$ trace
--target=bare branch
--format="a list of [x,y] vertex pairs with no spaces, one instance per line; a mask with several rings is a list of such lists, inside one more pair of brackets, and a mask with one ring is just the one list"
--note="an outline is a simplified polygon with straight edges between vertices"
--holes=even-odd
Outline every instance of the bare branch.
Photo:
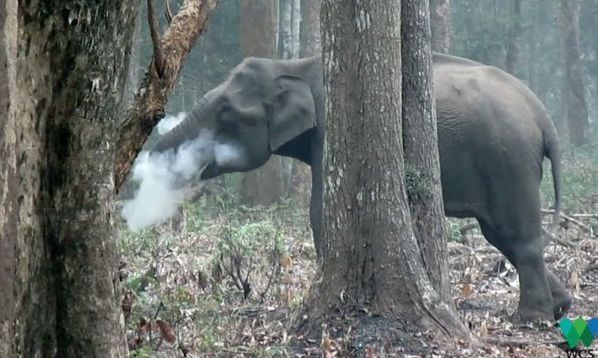
[[154,52],[154,65],[157,73],[159,77],[162,77],[164,68],[163,58],[162,56],[160,35],[158,31],[158,22],[155,13],[153,5],[153,0],[147,0],[148,12],[148,20],[150,31]]
[[115,189],[118,193],[129,173],[134,160],[154,127],[165,114],[164,107],[170,92],[176,84],[185,59],[204,29],[210,12],[216,5],[219,0],[184,0],[179,11],[172,19],[171,23],[162,37],[160,53],[166,56],[162,58],[162,75],[158,76],[157,72],[152,69],[151,65],[146,74],[135,97],[134,102],[127,115],[119,131],[117,142],[114,173]]
[[169,0],[165,0],[165,16],[169,24],[172,22],[172,18],[173,18],[172,12],[170,7],[170,3]]

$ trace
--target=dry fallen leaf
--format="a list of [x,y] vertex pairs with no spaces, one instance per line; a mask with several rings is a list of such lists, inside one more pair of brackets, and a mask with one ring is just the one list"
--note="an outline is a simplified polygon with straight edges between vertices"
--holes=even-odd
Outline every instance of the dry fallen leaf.
[[281,258],[281,262],[280,263],[283,268],[284,269],[286,270],[291,268],[293,264],[293,260],[289,254],[283,254],[285,255]]
[[473,291],[472,285],[469,283],[465,283],[464,285],[463,283],[462,289],[461,291],[464,298],[468,298],[472,295]]
[[172,344],[176,339],[175,332],[174,334],[174,329],[167,323],[161,320],[156,320],[156,323],[159,329],[161,335],[163,339]]

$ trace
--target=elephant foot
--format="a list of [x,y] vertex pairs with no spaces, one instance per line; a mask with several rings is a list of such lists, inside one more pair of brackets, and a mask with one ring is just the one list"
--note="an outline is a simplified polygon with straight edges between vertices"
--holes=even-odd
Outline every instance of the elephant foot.
[[549,270],[547,276],[550,287],[553,300],[553,304],[554,316],[557,321],[566,314],[571,307],[572,303],[572,297],[553,272]]
[[516,316],[514,318],[515,322],[522,323],[552,321],[558,320],[564,316],[571,307],[572,302],[572,298],[567,292],[563,291],[558,293],[550,302],[543,302],[540,304],[524,304],[520,303]]
[[562,292],[564,294],[554,295],[554,319],[558,320],[564,316],[568,312],[571,307],[572,303],[572,299],[570,294],[566,292]]
[[552,295],[551,295],[550,291],[542,295],[531,296],[527,295],[520,297],[520,299],[517,313],[514,320],[518,323],[522,323],[554,321],[555,317],[555,314]]
[[554,320],[554,313],[551,311],[542,310],[538,309],[524,308],[519,308],[516,315],[513,318],[514,323],[519,323],[524,324],[537,322],[552,321]]

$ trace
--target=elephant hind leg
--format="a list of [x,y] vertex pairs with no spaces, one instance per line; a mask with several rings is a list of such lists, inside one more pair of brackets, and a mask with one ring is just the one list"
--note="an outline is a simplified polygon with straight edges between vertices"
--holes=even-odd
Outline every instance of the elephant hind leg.
[[482,231],[487,240],[501,251],[515,267],[518,273],[520,286],[520,293],[518,309],[518,319],[526,322],[538,320],[553,320],[555,316],[555,307],[550,282],[553,277],[546,268],[543,256],[543,246],[539,231],[537,235],[532,235],[527,229],[515,230],[508,228],[494,226],[482,219],[478,218]]

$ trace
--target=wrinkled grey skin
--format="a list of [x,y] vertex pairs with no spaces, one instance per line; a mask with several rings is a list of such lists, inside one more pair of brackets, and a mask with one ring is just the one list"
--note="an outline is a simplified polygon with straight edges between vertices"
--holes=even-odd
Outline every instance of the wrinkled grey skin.
[[[543,258],[544,242],[542,238],[539,188],[542,176],[542,163],[545,156],[551,160],[555,187],[557,212],[559,208],[560,156],[555,128],[538,99],[523,83],[499,69],[456,57],[434,54],[434,70],[442,185],[446,215],[453,217],[475,217],[488,241],[500,250],[518,270],[521,290],[518,311],[520,320],[558,319],[570,308],[570,296],[554,274],[546,268]],[[234,142],[244,149],[247,162],[222,166],[211,162],[201,176],[204,180],[227,172],[248,171],[263,165],[272,154],[293,157],[310,165],[312,169],[312,191],[310,216],[317,252],[321,253],[322,177],[322,156],[325,127],[325,97],[320,56],[306,59],[286,61],[248,58],[235,68],[225,82],[207,94],[199,107],[181,124],[162,138],[154,150],[161,151],[177,147],[185,140],[196,137],[200,131],[208,128],[214,131],[217,142]]]

